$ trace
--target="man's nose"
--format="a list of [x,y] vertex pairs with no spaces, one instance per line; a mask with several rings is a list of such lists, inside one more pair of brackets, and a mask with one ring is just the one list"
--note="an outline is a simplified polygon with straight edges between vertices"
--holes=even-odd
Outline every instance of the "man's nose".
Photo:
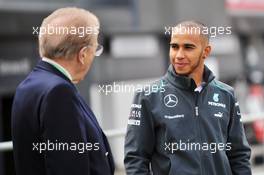
[[176,59],[183,59],[184,57],[184,52],[182,48],[180,48],[176,54]]

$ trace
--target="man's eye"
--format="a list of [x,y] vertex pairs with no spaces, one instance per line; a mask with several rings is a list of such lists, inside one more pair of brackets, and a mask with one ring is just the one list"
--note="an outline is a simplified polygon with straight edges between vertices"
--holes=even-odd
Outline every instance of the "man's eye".
[[186,49],[194,49],[194,47],[192,46],[185,46]]
[[178,45],[176,44],[170,44],[171,48],[176,49],[174,48],[178,48]]

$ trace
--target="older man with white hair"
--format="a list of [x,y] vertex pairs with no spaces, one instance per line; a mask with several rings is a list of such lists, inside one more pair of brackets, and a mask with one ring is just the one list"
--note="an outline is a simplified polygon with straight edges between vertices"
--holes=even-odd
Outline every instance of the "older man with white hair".
[[15,166],[17,175],[110,175],[114,174],[114,164],[109,144],[92,111],[80,95],[74,84],[82,81],[89,70],[95,56],[99,56],[102,52],[103,47],[97,43],[99,29],[99,22],[96,16],[87,10],[71,7],[58,9],[44,19],[40,29],[39,40],[39,51],[42,58],[25,80],[21,82],[17,89],[13,104],[12,115],[12,134],[13,138]]

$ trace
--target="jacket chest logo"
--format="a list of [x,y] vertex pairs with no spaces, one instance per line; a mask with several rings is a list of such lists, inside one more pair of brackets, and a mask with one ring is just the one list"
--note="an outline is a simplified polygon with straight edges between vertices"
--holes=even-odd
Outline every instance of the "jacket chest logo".
[[219,102],[220,100],[219,94],[218,93],[214,93],[212,98],[213,100],[212,101],[208,101],[208,105],[218,107],[226,108],[226,104]]
[[214,102],[218,102],[219,100],[219,94],[218,93],[214,93],[213,98]]
[[178,99],[176,95],[172,94],[169,94],[165,96],[163,100],[164,101],[164,105],[167,107],[175,107],[177,105],[178,101]]

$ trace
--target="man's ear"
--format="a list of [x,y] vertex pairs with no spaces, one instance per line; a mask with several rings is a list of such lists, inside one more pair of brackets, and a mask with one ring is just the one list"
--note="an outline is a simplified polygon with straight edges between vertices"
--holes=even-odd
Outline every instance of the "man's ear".
[[79,63],[84,64],[85,61],[84,60],[86,57],[87,52],[86,51],[87,47],[83,47],[79,52],[78,55],[77,60],[78,58],[78,62],[81,62]]
[[211,51],[211,46],[209,45],[207,45],[204,50],[203,58],[205,59],[210,55]]

